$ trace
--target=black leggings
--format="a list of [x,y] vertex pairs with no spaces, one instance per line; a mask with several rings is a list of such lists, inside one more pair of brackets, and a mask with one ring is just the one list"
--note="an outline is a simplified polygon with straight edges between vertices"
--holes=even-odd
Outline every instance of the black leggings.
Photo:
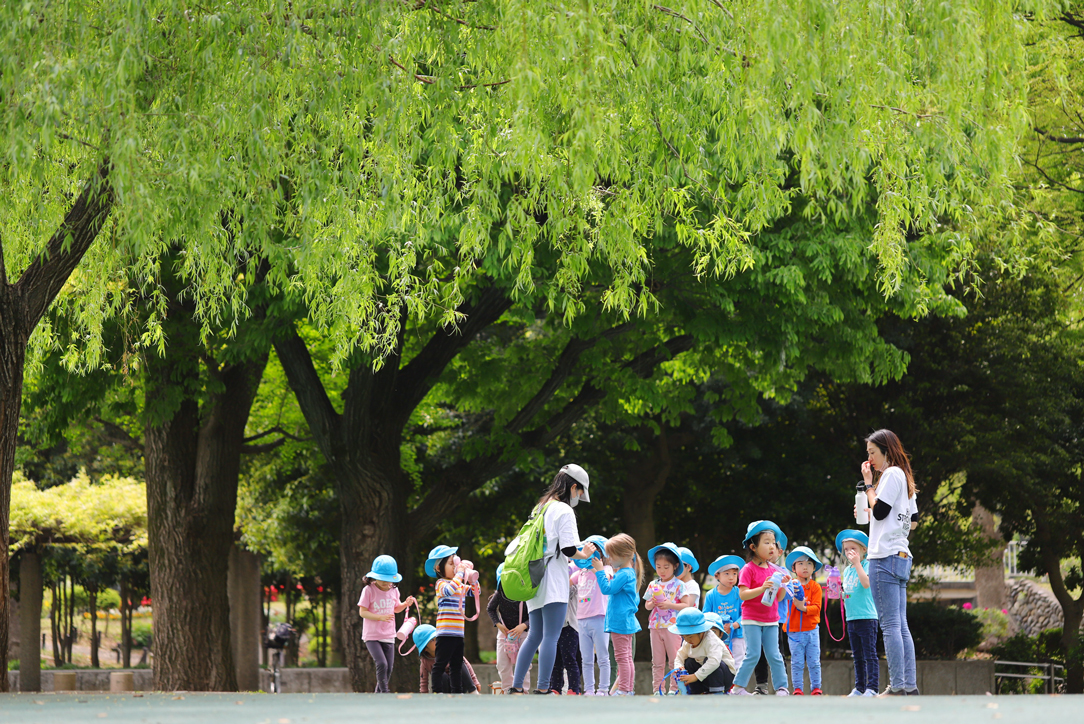
[[376,673],[376,684],[375,693],[390,693],[389,682],[394,663],[394,644],[377,641],[366,641],[365,645],[374,661]]
[[447,669],[450,679],[450,693],[464,693],[462,677],[465,638],[460,636],[437,636],[433,679],[434,687],[438,686],[438,679]]
[[582,694],[579,639],[578,634],[572,626],[564,626],[558,639],[556,659],[550,679],[550,689],[559,691],[563,689],[565,671],[568,676],[568,691]]

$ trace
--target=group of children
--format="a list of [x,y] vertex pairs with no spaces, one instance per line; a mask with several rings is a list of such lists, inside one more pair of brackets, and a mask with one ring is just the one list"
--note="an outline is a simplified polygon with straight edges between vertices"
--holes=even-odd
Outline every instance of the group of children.
[[[646,610],[651,650],[653,690],[674,693],[748,695],[747,687],[756,673],[759,691],[770,669],[777,695],[802,694],[807,671],[812,695],[821,695],[820,642],[819,629],[824,596],[815,576],[824,567],[814,551],[801,545],[786,556],[787,538],[771,520],[750,523],[742,546],[746,556],[720,555],[707,569],[717,584],[704,597],[693,575],[700,567],[691,550],[668,542],[650,549],[647,558],[656,575],[644,588],[644,568],[633,539],[625,534],[587,539],[597,550],[589,560],[572,560],[569,569],[571,595],[550,686],[560,693],[567,673],[569,694],[602,696],[634,694],[633,641],[641,626],[636,617],[642,601]],[[463,655],[467,597],[473,596],[476,608],[481,594],[472,564],[457,557],[455,547],[437,546],[427,558],[426,572],[436,579],[437,626],[406,624],[396,633],[393,615],[417,603],[412,596],[401,602],[394,584],[401,580],[394,559],[382,555],[375,560],[358,605],[363,622],[363,638],[376,666],[377,692],[388,692],[396,635],[402,642],[410,635],[421,656],[421,692],[461,693],[480,690],[477,678]],[[841,599],[854,658],[855,684],[850,696],[874,696],[877,690],[879,666],[876,653],[877,615],[869,589],[866,533],[844,529],[834,542],[848,562],[841,576]],[[504,693],[511,689],[516,659],[530,624],[524,603],[507,598],[500,585],[503,564],[497,570],[497,589],[485,607],[497,633],[497,665]],[[784,634],[791,654],[790,688],[780,642]],[[611,688],[610,643],[618,672]]]

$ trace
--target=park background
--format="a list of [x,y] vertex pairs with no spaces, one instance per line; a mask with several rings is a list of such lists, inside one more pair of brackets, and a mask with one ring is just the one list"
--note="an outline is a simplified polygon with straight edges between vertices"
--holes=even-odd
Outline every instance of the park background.
[[[0,558],[0,648],[25,685],[38,667],[152,665],[156,689],[249,689],[264,626],[288,618],[306,631],[291,660],[301,666],[347,665],[355,691],[373,685],[354,605],[372,558],[390,552],[405,574],[401,589],[433,603],[420,563],[434,543],[454,544],[478,565],[488,589],[507,543],[558,466],[577,461],[592,474],[592,503],[576,508],[582,534],[629,532],[642,551],[669,539],[691,548],[703,565],[737,549],[748,522],[769,516],[797,543],[828,552],[836,531],[849,525],[864,436],[879,426],[895,430],[914,456],[922,516],[912,548],[920,568],[911,615],[923,658],[987,657],[1062,664],[1068,691],[1083,692],[1084,374],[1080,351],[1083,111],[1079,67],[1083,13],[1078,4],[912,3],[907,11],[862,3],[706,2],[679,9],[646,3],[575,8],[508,2],[353,8],[344,3],[279,4],[70,3],[80,22],[11,5],[0,11],[9,54],[2,79],[4,142],[0,324],[3,552]],[[415,658],[396,666],[396,689],[417,688]],[[492,631],[483,618],[467,657],[482,661]]]

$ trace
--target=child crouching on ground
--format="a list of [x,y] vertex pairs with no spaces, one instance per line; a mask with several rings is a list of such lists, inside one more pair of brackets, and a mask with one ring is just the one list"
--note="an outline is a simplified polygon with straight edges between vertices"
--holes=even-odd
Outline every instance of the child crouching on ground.
[[793,573],[802,588],[795,590],[786,624],[786,630],[791,656],[791,676],[794,695],[803,695],[802,689],[804,669],[808,668],[810,683],[810,694],[815,696],[822,695],[821,680],[819,622],[822,600],[822,589],[812,576],[824,567],[816,555],[809,547],[799,546],[786,558],[786,568]]
[[688,672],[678,678],[686,686],[689,694],[726,694],[733,681],[736,670],[732,656],[722,640],[712,631],[713,623],[706,618],[704,613],[694,608],[687,608],[678,612],[675,623],[668,628],[671,633],[681,636],[683,642],[676,655],[676,663]]
[[[419,652],[420,693],[452,693],[451,676],[448,663],[444,663],[443,670],[436,670],[437,629],[429,624],[423,624],[416,627],[412,635],[412,639]],[[472,667],[468,661],[464,659],[461,666],[459,690],[463,693],[481,694],[480,686]]]

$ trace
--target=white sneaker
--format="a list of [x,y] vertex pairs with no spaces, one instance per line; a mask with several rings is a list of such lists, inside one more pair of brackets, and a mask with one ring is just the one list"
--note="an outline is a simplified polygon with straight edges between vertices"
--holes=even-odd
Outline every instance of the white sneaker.
[[737,695],[751,696],[753,695],[744,688],[734,685],[730,691],[730,695]]
[[876,697],[878,696],[878,692],[874,691],[876,690],[867,689],[862,695],[864,697]]
[[788,696],[790,695],[787,689],[785,688],[780,688],[776,690],[775,695],[778,696]]
[[865,692],[860,691],[855,687],[846,697],[860,697],[865,696]]

